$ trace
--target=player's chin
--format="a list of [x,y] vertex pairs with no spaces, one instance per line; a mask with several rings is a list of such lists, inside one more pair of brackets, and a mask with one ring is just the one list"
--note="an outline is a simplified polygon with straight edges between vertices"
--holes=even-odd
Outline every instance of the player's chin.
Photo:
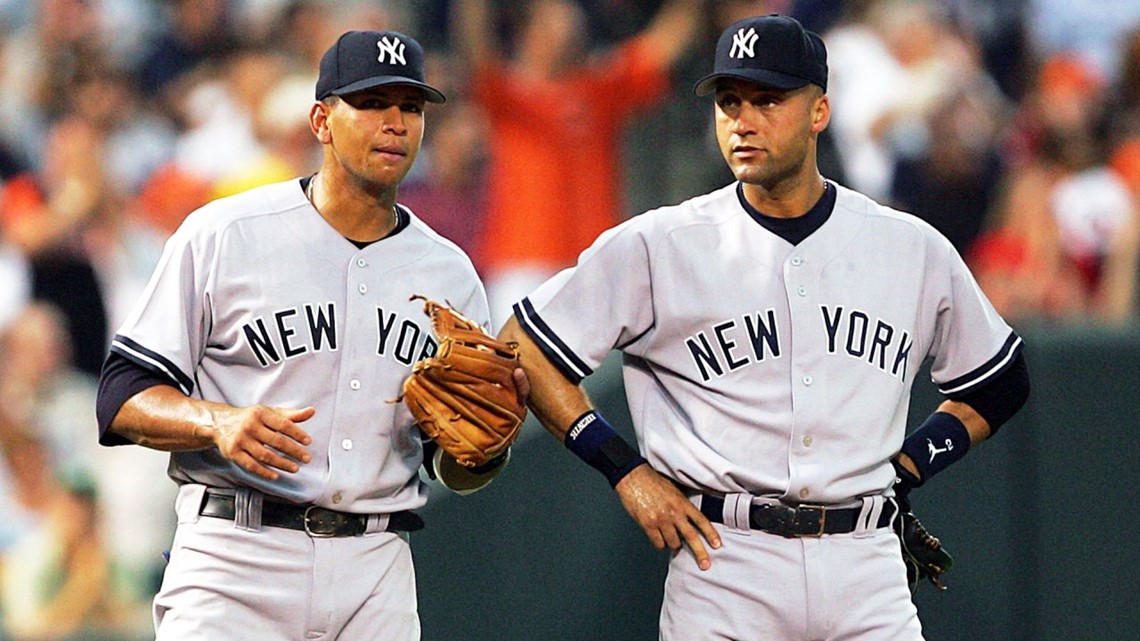
[[412,164],[411,160],[405,157],[400,163],[390,163],[382,162],[370,164],[366,174],[371,182],[379,186],[395,187],[399,185],[410,171]]
[[771,179],[771,171],[764,167],[752,163],[732,165],[732,169],[736,179],[745,184],[765,184]]

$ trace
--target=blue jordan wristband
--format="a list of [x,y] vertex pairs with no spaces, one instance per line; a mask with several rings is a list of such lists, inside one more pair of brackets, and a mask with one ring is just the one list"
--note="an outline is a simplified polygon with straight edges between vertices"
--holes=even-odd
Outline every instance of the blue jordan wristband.
[[633,447],[620,436],[596,410],[590,410],[578,418],[567,432],[564,440],[565,446],[587,463],[602,473],[613,487],[638,465],[647,462]]
[[911,458],[919,471],[921,484],[962,458],[967,452],[971,444],[969,433],[964,424],[954,415],[944,412],[935,412],[929,416],[919,428],[904,440],[901,451]]

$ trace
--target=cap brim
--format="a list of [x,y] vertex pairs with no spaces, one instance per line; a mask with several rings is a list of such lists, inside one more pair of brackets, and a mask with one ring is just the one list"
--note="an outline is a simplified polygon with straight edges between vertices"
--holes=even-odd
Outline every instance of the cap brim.
[[724,78],[733,78],[747,81],[762,85],[788,90],[803,87],[811,82],[804,78],[767,70],[745,69],[737,69],[713,73],[702,78],[693,86],[697,96],[705,96],[715,91],[717,80]]
[[406,85],[418,88],[424,92],[426,101],[434,103],[443,103],[447,100],[440,91],[424,83],[410,78],[398,76],[377,76],[361,80],[331,91],[329,95],[342,96],[386,85]]

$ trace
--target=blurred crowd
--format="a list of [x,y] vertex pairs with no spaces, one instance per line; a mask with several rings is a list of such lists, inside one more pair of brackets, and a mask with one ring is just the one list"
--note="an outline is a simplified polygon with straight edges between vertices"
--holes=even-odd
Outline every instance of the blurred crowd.
[[14,639],[145,639],[150,627],[148,607],[173,527],[173,484],[165,479],[166,456],[150,450],[96,446],[95,381],[110,337],[142,290],[168,236],[186,215],[209,200],[316,171],[320,152],[307,121],[320,54],[346,29],[396,29],[416,36],[429,52],[427,79],[447,95],[447,104],[429,106],[425,146],[398,199],[469,253],[488,286],[494,324],[504,322],[511,303],[572,261],[598,233],[629,216],[709,190],[732,179],[718,158],[709,103],[692,95],[692,81],[707,71],[717,33],[739,17],[774,12],[791,14],[823,36],[829,48],[832,121],[820,142],[823,174],[924,219],[942,231],[966,259],[993,302],[1014,325],[1128,325],[1140,314],[1140,3],[1088,0],[1077,6],[1057,0],[548,0],[0,0],[0,510],[0,637]]

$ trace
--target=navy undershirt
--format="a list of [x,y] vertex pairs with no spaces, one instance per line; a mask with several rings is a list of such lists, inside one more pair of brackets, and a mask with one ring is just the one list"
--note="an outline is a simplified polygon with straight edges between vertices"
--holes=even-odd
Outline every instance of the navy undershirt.
[[825,181],[825,189],[823,194],[816,204],[803,215],[795,218],[780,218],[767,215],[754,208],[746,199],[743,192],[743,183],[738,183],[736,191],[739,201],[744,209],[757,223],[793,245],[797,245],[810,235],[827,221],[833,210],[836,200],[836,188],[829,182]]

